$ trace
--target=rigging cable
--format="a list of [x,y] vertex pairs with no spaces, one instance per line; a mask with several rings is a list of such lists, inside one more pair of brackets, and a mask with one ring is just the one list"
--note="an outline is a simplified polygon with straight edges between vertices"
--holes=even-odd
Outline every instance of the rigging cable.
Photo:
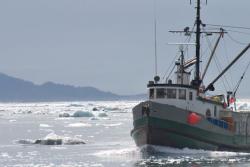
[[[179,52],[179,50],[176,54],[176,55],[172,61],[171,60],[171,64],[174,64],[174,68],[173,66],[172,70],[171,67],[172,66],[169,66],[165,73],[163,77],[163,80],[166,76],[166,80],[168,80],[172,73],[175,67],[175,66],[174,61],[175,63],[175,60],[180,58],[180,56],[178,56]],[[184,42],[185,42],[189,43],[192,37],[192,34],[186,38]],[[187,52],[188,50],[188,46],[186,46],[186,49],[185,47],[184,52]],[[191,31],[193,31],[195,27],[195,24],[194,24]],[[170,68],[171,70],[171,71],[169,73]],[[168,77],[167,75],[168,73]]]
[[244,43],[239,41],[235,39],[229,34],[227,34],[230,39],[234,42],[241,45],[247,45],[249,43]]
[[234,98],[235,96],[237,91],[242,81],[243,80],[246,73],[250,65],[250,61],[249,61],[241,77],[240,78],[240,79],[236,85],[233,92]]
[[[230,86],[225,76],[222,77],[222,82],[225,89],[226,90],[227,89],[226,86],[225,82],[226,82],[229,89],[230,89]],[[220,65],[219,66],[220,63],[216,56],[214,56],[215,63],[218,70],[221,71],[222,71],[222,69]],[[207,42],[211,51],[212,51],[211,47],[212,48],[210,40],[209,41],[208,37],[206,37]]]
[[241,29],[250,30],[250,28],[249,27],[237,26],[224,25],[212,24],[206,24],[206,25],[218,27],[224,27],[228,28]]
[[166,80],[167,81],[171,75],[175,68],[175,64],[174,66],[167,77]]
[[227,29],[228,32],[232,32],[246,35],[250,35],[250,33],[246,32],[239,31],[231,30]]
[[[230,63],[229,60],[228,53],[227,46],[225,38],[222,38],[224,46],[223,44],[223,46],[227,60],[228,65]],[[230,68],[229,71],[231,82],[233,81],[232,75],[232,71]],[[233,87],[233,86],[232,85],[232,87]]]

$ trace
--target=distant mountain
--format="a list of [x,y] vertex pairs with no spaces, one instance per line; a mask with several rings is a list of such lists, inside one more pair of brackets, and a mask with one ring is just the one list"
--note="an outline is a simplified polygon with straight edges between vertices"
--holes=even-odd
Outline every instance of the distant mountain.
[[25,102],[30,101],[28,102],[43,101],[67,101],[90,100],[130,100],[143,99],[144,95],[146,97],[144,94],[140,95],[122,96],[109,92],[102,91],[97,89],[93,87],[79,87],[67,85],[52,83],[54,82],[48,82],[41,85],[37,85],[31,82],[16,78],[0,73],[0,101],[5,102]]

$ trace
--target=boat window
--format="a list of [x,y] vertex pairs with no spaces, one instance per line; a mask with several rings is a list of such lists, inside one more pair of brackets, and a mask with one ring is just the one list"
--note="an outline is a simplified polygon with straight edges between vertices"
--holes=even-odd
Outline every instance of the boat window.
[[207,109],[206,113],[206,117],[211,117],[211,113],[210,109]]
[[214,106],[214,117],[218,116],[217,115],[217,108],[218,107]]
[[189,92],[189,100],[192,100],[193,98],[193,92]]
[[166,93],[166,89],[162,88],[158,88],[157,90],[156,88],[156,98],[165,98]]
[[184,89],[179,89],[179,99],[186,100],[186,90]]
[[152,99],[154,98],[154,89],[150,89],[149,92],[149,98]]
[[176,89],[167,89],[167,98],[171,99],[175,99],[176,97]]

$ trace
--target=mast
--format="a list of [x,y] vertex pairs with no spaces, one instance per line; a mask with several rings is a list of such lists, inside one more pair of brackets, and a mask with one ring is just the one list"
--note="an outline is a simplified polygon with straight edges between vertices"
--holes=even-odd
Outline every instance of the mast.
[[196,18],[196,63],[195,72],[195,76],[194,80],[193,85],[198,88],[199,87],[201,83],[200,76],[199,77],[200,73],[200,39],[201,33],[201,29],[200,25],[201,26],[200,12],[201,6],[200,8],[201,4],[200,6],[200,0],[197,0],[197,4],[196,11],[197,9]]

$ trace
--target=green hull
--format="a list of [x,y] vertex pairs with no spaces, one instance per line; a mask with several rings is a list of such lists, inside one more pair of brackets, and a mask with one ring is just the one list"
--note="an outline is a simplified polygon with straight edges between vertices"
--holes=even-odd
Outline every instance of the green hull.
[[208,130],[201,129],[190,125],[184,124],[177,122],[164,119],[157,118],[151,117],[143,117],[134,121],[134,129],[131,134],[135,141],[138,146],[148,145],[155,145],[168,146],[178,148],[191,148],[195,149],[216,150],[241,151],[249,151],[250,149],[249,145],[247,145],[247,140],[244,136],[226,135],[212,132]]

